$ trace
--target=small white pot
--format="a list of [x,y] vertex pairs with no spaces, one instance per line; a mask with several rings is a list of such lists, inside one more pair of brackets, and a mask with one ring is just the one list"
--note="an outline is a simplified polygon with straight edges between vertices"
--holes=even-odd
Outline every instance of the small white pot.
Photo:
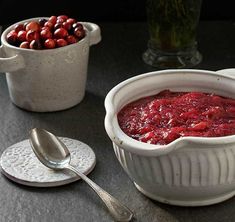
[[151,198],[164,203],[183,206],[199,206],[217,203],[232,197],[235,193],[235,135],[223,137],[210,138],[194,137],[183,137],[178,139],[167,145],[156,145],[140,142],[129,137],[120,129],[117,119],[117,114],[123,106],[139,98],[155,94],[163,90],[168,89],[175,91],[199,91],[217,94],[235,98],[235,69],[223,70],[215,72],[204,70],[183,69],[158,71],[135,76],[121,83],[114,87],[107,95],[105,99],[106,116],[105,117],[105,128],[108,135],[112,142],[116,156],[123,168],[133,181],[138,189],[144,194]]
[[9,27],[2,33],[1,38],[2,44],[0,48],[0,72],[6,72],[7,81],[10,97],[13,103],[22,108],[31,111],[45,112],[63,110],[71,107],[79,103],[84,97],[86,84],[89,52],[90,46],[98,43],[101,39],[100,29],[99,26],[93,23],[85,22],[81,22],[84,26],[86,30],[86,35],[82,40],[77,43],[60,48],[40,50],[24,49],[10,45],[6,40],[6,35],[13,29],[16,24],[28,22],[29,21],[37,20],[40,18],[31,18],[14,24]]

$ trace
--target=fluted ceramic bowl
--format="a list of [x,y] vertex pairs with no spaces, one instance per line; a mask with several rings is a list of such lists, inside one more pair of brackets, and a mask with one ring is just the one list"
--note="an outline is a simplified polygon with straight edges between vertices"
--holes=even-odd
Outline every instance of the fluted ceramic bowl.
[[147,196],[155,200],[173,205],[186,206],[197,206],[208,205],[218,203],[235,195],[235,135],[220,137],[204,138],[206,137],[183,137],[179,138],[167,145],[155,145],[142,142],[133,139],[125,134],[119,126],[117,119],[117,114],[123,106],[139,98],[155,94],[163,90],[168,89],[175,91],[199,91],[218,94],[222,96],[235,98],[235,69],[221,70],[217,72],[203,70],[184,69],[158,71],[144,74],[133,77],[119,84],[109,91],[105,99],[106,116],[105,119],[105,128],[107,133],[113,144],[115,154],[121,165],[134,183],[138,190]]

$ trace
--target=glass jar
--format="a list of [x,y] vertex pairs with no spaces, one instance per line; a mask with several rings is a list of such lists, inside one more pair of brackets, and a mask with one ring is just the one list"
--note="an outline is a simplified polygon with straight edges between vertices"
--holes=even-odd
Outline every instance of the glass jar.
[[196,37],[198,24],[200,16],[201,4],[202,0],[147,0],[146,4],[148,29],[150,37],[147,51],[143,53],[143,60],[148,64],[160,68],[175,68],[192,67],[200,63],[202,59],[202,55],[198,52]]

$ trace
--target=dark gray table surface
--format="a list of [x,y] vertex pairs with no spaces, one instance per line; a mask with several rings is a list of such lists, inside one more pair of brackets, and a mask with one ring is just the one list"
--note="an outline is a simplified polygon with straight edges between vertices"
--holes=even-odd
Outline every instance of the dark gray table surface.
[[[25,111],[12,104],[10,100],[6,83],[5,74],[0,75],[0,153],[13,144],[28,138],[28,133],[31,128],[38,127],[44,128],[60,136],[68,137],[80,140],[92,147],[97,157],[97,165],[88,176],[121,201],[129,206],[135,213],[136,217],[135,221],[158,222],[207,222],[235,221],[235,197],[218,204],[205,207],[181,207],[166,205],[151,200],[137,191],[132,182],[121,167],[114,154],[111,143],[104,129],[104,118],[105,114],[104,99],[109,90],[118,83],[130,77],[156,69],[143,63],[141,56],[146,48],[148,37],[146,23],[100,23],[103,39],[99,44],[91,47],[90,53],[86,94],[84,100],[76,106],[67,110],[49,113],[38,113]],[[0,222],[76,222],[80,221],[89,222],[95,221],[102,222],[113,221],[103,204],[85,182],[79,181],[59,187],[49,188],[34,188],[14,183],[1,174],[0,179]],[[199,49],[203,56],[203,62],[194,68],[214,70],[235,67],[235,23],[227,21],[204,21],[199,24],[198,37]]]

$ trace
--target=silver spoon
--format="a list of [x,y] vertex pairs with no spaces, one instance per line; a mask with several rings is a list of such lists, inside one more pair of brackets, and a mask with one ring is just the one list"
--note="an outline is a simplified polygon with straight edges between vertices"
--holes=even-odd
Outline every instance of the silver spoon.
[[129,221],[133,218],[133,214],[130,209],[129,209],[96,184],[85,175],[77,170],[70,164],[71,156],[69,151],[65,144],[57,137],[51,133],[43,129],[35,128],[30,131],[29,141],[35,154],[41,162],[46,166],[52,169],[57,170],[68,169],[72,171],[78,175],[82,179],[94,190],[103,201],[107,207],[109,211],[116,221]]

